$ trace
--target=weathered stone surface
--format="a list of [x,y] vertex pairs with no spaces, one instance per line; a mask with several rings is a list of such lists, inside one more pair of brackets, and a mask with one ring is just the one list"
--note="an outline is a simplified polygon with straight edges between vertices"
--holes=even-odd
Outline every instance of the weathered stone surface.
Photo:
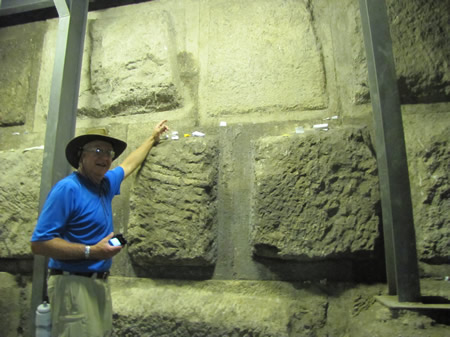
[[39,50],[42,46],[43,33],[42,32],[44,26],[40,23],[20,26],[10,27],[0,30],[0,63],[1,67],[0,76],[0,126],[23,125],[26,121],[27,115],[33,111],[36,94],[37,78],[39,71],[40,54]]
[[334,258],[358,258],[374,252],[375,243],[379,236],[379,221],[378,212],[379,195],[376,160],[371,149],[370,138],[367,129],[337,129],[326,132],[315,132],[293,137],[271,137],[263,138],[255,144],[255,176],[252,241],[256,255],[286,259],[315,260]]
[[417,190],[415,204],[415,227],[419,229],[417,233],[418,251],[420,259],[427,262],[436,263],[448,263],[450,256],[450,219],[449,215],[450,205],[450,133],[449,129],[445,129],[441,134],[437,134],[429,138],[427,143],[422,144],[423,148],[414,153],[410,161],[415,163],[410,164],[410,175],[413,182],[412,187]]
[[8,337],[16,337],[20,324],[21,311],[20,304],[20,294],[21,290],[15,280],[14,276],[8,273],[0,272],[0,326],[1,336]]
[[[259,153],[253,182],[250,141],[269,130],[271,135],[286,133],[290,123],[298,125],[336,113],[343,126],[354,122],[352,108],[370,119],[369,93],[358,0],[281,1],[195,1],[164,0],[90,13],[79,105],[84,116],[76,121],[83,128],[99,125],[98,117],[125,115],[104,122],[118,124],[122,136],[164,114],[174,129],[183,124],[217,125],[219,115],[230,125],[221,129],[220,181],[219,222],[215,224],[215,180],[203,177],[216,161],[207,159],[203,167],[192,165],[192,173],[182,164],[188,156],[182,141],[157,146],[142,171],[132,195],[130,252],[138,261],[117,260],[122,269],[173,265],[174,277],[184,277],[180,270],[194,270],[196,266],[213,265],[215,278],[284,278],[281,268],[301,270],[306,280],[322,274],[362,276],[372,264],[362,269],[353,259],[373,252],[373,240],[378,234],[374,219],[368,218],[369,229],[360,220],[378,212],[374,196],[376,176],[362,142],[342,145],[342,134],[320,133],[316,146],[306,137],[295,146],[290,138],[263,139],[255,150],[270,149],[266,157]],[[445,337],[449,328],[420,313],[390,311],[375,302],[373,297],[386,291],[386,283],[371,287],[349,284],[347,289],[320,284],[320,290],[303,291],[298,283],[280,285],[277,292],[266,282],[181,282],[140,280],[116,283],[112,277],[116,336],[249,336],[344,336],[351,337],[372,336]],[[12,42],[11,30],[21,31],[22,27],[0,29],[0,78],[1,150],[19,149],[43,143],[57,21],[49,22],[24,26],[18,37],[23,47]],[[447,113],[433,114],[436,104],[410,105],[406,107],[422,117],[413,134],[405,124],[412,186],[418,253],[427,276],[448,276],[448,131],[448,103],[443,103]],[[13,307],[17,302],[17,286],[25,297],[21,274],[29,272],[28,240],[36,218],[41,158],[16,152],[0,153],[2,175],[0,185],[0,270],[13,270],[15,276],[0,277],[0,334],[9,337],[28,334],[30,304],[23,300],[21,314]],[[388,0],[395,59],[403,103],[448,101],[448,1]],[[421,278],[422,295],[449,295],[449,282]],[[127,227],[130,177],[115,211],[120,229]],[[349,160],[347,148],[368,166],[351,170],[326,171],[338,159],[350,166],[361,162]],[[251,238],[257,253],[280,259],[251,260],[247,238],[250,220],[256,230]],[[186,92],[199,100],[188,117],[180,113],[186,106]],[[42,50],[33,35],[41,25],[47,32]],[[222,242],[215,266],[215,226]],[[279,159],[291,145],[298,158]],[[300,221],[315,222],[325,227],[300,227]],[[188,186],[183,179],[199,181],[206,187]],[[314,238],[309,251],[303,251],[305,239]],[[18,116],[4,113],[2,107],[15,108]],[[330,155],[320,155],[314,151],[331,147]],[[281,195],[271,200],[269,188]],[[24,128],[33,127],[28,136],[22,137]],[[186,206],[191,201],[192,211],[175,209]],[[338,261],[308,261],[336,257]],[[295,170],[308,173],[295,179]],[[252,192],[254,209],[247,206]],[[302,195],[316,188],[318,195]],[[339,221],[354,221],[355,228]],[[294,180],[302,187],[289,188]],[[335,215],[334,201],[341,204]],[[341,210],[347,201],[348,214]],[[266,236],[275,249],[269,250]],[[36,66],[28,67],[30,56]],[[429,281],[432,293],[425,292]],[[193,172],[203,178],[192,179]],[[330,296],[324,300],[323,289]],[[186,86],[182,94],[180,81]],[[215,272],[222,265],[221,275]]]
[[[387,0],[390,29],[400,96],[403,103],[420,103],[443,102],[448,101],[450,96],[450,73],[448,69],[448,61],[450,57],[450,49],[445,47],[448,43],[449,38],[448,19],[449,6],[447,2],[420,0]],[[341,93],[346,96],[354,105],[364,104],[370,101],[367,66],[358,1],[350,0],[342,0],[339,7],[334,6],[330,12],[331,32],[333,40],[334,57],[336,61],[336,72],[338,76],[338,86]]]
[[[322,14],[326,17],[322,20],[324,25],[329,25],[332,42],[331,48],[334,61],[337,66],[334,68],[337,77],[336,88],[345,105],[360,105],[368,102],[370,95],[367,80],[368,80],[367,63],[365,56],[364,44],[361,26],[359,3],[353,0],[342,0],[339,6],[332,6],[330,9],[330,3],[326,2],[327,4],[326,9],[315,9],[324,13],[329,10],[328,15]],[[314,24],[320,25],[321,21]],[[313,5],[318,7],[318,4]]]
[[311,14],[305,2],[276,0],[250,1],[245,2],[236,0],[230,1],[219,0],[210,3],[207,14],[215,20],[208,20],[205,38],[208,46],[199,94],[206,113],[211,116],[241,114],[269,109],[319,109],[327,106],[327,96],[325,90],[325,77],[321,49],[313,28]]
[[153,335],[158,336],[184,337],[191,336],[202,337],[225,336],[277,337],[300,336],[315,336],[314,332],[326,323],[327,297],[316,287],[297,288],[291,284],[280,282],[255,282],[247,281],[161,282],[144,279],[113,278],[111,283],[114,313],[114,336],[124,337]]
[[83,78],[79,109],[80,113],[93,117],[104,117],[110,115],[119,115],[138,114],[159,111],[173,110],[181,106],[183,100],[180,91],[180,82],[177,60],[177,54],[171,13],[157,6],[140,6],[126,10],[114,9],[99,15],[96,19],[91,21],[89,31],[90,44],[88,72]]
[[[319,285],[302,283],[243,281],[158,281],[146,279],[124,278],[113,277],[110,282],[111,286],[114,312],[114,336],[121,337],[149,336],[192,337],[221,337],[225,336],[270,337],[298,337],[341,336],[355,337],[368,336],[443,337],[448,328],[445,324],[445,320],[429,317],[421,312],[391,310],[376,301],[375,296],[383,294],[386,288],[385,284],[363,285],[356,286],[348,284],[330,285],[323,283]],[[442,300],[449,299],[450,282],[423,280],[421,293],[425,296],[435,296],[444,294]]]
[[29,242],[38,216],[39,198],[39,193],[42,159],[43,154],[42,150],[24,152],[20,150],[9,152],[0,152],[0,163],[1,171],[8,174],[0,174],[0,258],[20,258],[32,256]]
[[131,193],[130,204],[131,210],[128,233],[129,243],[128,251],[133,262],[142,267],[149,267],[162,264],[173,265],[207,266],[215,263],[217,161],[217,145],[215,139],[211,137],[203,138],[190,137],[175,141],[167,140],[152,150],[150,157],[140,171],[134,187]]
[[[360,285],[350,288],[340,285],[326,289],[329,294],[339,294],[339,296],[328,296],[327,325],[315,336],[346,336],[350,337],[371,336],[375,337],[394,336],[417,337],[442,337],[447,335],[448,327],[443,319],[445,315],[444,310],[441,311],[442,315],[440,319],[437,311],[433,316],[423,311],[403,310],[391,310],[377,301],[375,297],[385,293],[387,287],[383,285],[376,285],[370,286]],[[427,280],[421,283],[422,296],[438,296],[440,292],[446,294],[441,300],[448,300],[450,282]]]
[[388,10],[391,22],[391,30],[398,82],[402,103],[420,103],[443,102],[450,100],[450,74],[448,61],[450,57],[450,48],[448,48],[448,42],[450,38],[449,19],[450,6],[447,1],[407,0],[389,0],[388,5]]

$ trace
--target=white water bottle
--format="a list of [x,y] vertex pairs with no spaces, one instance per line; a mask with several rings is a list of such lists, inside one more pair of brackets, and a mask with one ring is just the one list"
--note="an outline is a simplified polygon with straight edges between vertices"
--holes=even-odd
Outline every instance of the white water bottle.
[[37,307],[36,314],[36,323],[35,321],[36,329],[36,337],[51,337],[51,309],[50,304],[45,301]]

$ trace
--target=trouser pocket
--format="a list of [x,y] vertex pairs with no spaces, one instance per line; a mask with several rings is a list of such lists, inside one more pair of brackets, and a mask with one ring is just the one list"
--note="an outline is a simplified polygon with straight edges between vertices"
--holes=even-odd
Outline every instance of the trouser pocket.
[[53,332],[54,335],[60,337],[75,337],[88,336],[87,324],[85,315],[79,314],[71,314],[69,315],[63,315],[58,317],[56,323],[56,328]]

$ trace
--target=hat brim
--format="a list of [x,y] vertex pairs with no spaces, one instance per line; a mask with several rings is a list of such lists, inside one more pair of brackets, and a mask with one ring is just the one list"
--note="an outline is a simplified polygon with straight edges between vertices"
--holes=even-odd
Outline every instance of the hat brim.
[[115,153],[113,161],[126,149],[127,143],[121,140],[112,137],[96,134],[86,134],[74,138],[67,144],[65,152],[68,161],[72,167],[78,169],[82,150],[85,144],[97,140],[105,141],[111,144]]

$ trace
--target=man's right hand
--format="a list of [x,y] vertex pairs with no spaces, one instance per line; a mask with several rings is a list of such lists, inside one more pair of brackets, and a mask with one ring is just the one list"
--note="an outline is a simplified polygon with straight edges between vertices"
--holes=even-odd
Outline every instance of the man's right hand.
[[110,233],[109,235],[100,241],[95,245],[91,247],[90,254],[90,258],[93,259],[100,260],[112,258],[114,256],[118,253],[119,253],[122,248],[122,246],[112,246],[109,242],[109,241],[113,236],[114,238],[114,233]]

